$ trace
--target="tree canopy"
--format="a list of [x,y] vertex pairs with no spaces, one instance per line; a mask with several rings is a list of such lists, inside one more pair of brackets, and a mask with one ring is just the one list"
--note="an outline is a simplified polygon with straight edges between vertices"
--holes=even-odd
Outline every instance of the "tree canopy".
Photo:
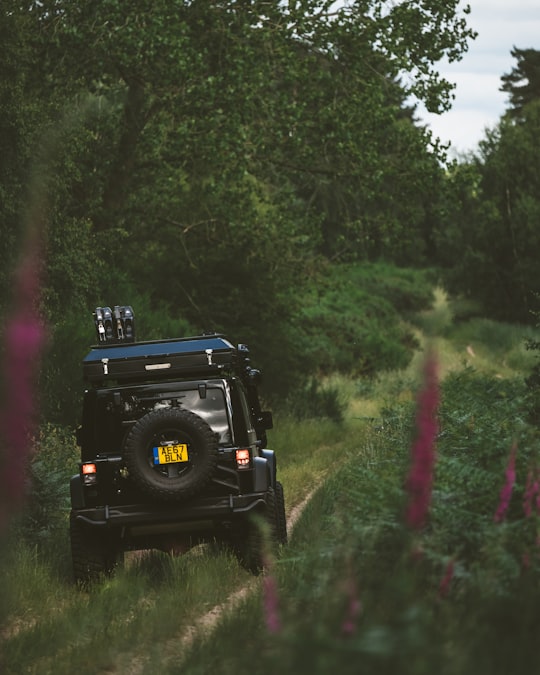
[[[441,175],[437,142],[414,118],[414,101],[422,100],[431,111],[449,108],[452,86],[436,72],[440,59],[459,60],[473,35],[457,0],[415,0],[410,2],[303,0],[104,0],[100,2],[65,0],[5,0],[0,13],[0,33],[4,39],[2,118],[2,250],[11,250],[20,234],[20,213],[32,196],[24,191],[32,171],[42,171],[48,183],[47,276],[44,307],[56,330],[55,345],[64,344],[92,307],[113,302],[143,305],[195,329],[240,333],[270,360],[288,344],[293,362],[298,336],[296,321],[303,283],[317,274],[324,260],[375,260],[382,256],[393,262],[420,264],[433,250],[431,233]],[[4,296],[9,290],[8,270],[1,272]]]
[[539,51],[513,48],[512,53],[518,62],[509,75],[502,75],[502,89],[510,94],[509,106],[494,129],[487,131],[476,155],[469,161],[455,167],[446,182],[450,192],[446,214],[439,232],[439,258],[449,265],[448,277],[452,288],[480,301],[484,311],[496,318],[527,323],[533,322],[539,309],[540,287],[537,270],[540,253],[540,233],[538,227],[540,216],[540,162],[537,150],[540,140],[540,90]]
[[508,115],[514,118],[521,118],[525,108],[529,103],[540,99],[540,51],[531,48],[525,49],[521,49],[514,47],[511,51],[511,55],[518,61],[512,69],[510,73],[504,74],[501,78],[502,83],[500,90],[509,94],[509,107],[507,111]]

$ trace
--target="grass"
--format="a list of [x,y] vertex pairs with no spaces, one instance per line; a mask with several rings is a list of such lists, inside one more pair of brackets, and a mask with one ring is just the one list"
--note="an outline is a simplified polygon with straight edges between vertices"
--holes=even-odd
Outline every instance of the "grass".
[[[228,555],[203,546],[180,558],[157,553],[135,558],[114,577],[84,593],[72,587],[66,572],[67,541],[60,539],[56,554],[15,543],[9,560],[4,563],[2,643],[0,661],[3,673],[191,673],[328,673],[385,673],[461,675],[533,672],[536,659],[535,636],[540,604],[540,557],[535,546],[540,517],[524,518],[521,506],[528,471],[539,464],[537,439],[525,416],[524,360],[511,355],[519,353],[523,329],[470,319],[455,326],[444,294],[437,295],[430,338],[416,326],[421,343],[436,346],[444,379],[437,469],[430,523],[423,531],[410,531],[402,521],[407,496],[403,489],[414,431],[414,401],[420,382],[420,351],[406,369],[367,379],[333,375],[324,382],[349,401],[346,421],[277,419],[268,441],[278,452],[280,478],[284,484],[288,514],[315,490],[272,574],[276,581],[281,630],[276,634],[267,633],[262,580],[255,581]],[[515,489],[506,521],[493,523],[512,441],[518,441]],[[203,630],[184,642],[198,619],[245,586],[252,589],[238,605],[225,612],[210,636]],[[445,597],[439,587],[451,568]]]
[[415,336],[422,342],[427,338],[435,342],[441,363],[443,373],[459,369],[466,365],[471,366],[482,372],[505,377],[528,373],[538,359],[535,353],[526,348],[526,340],[538,340],[540,336],[538,328],[495,321],[474,315],[456,320],[460,313],[460,300],[450,300],[443,289],[437,288],[434,293],[434,303],[432,309],[418,312],[413,322],[422,331]]
[[[170,651],[174,660],[183,636],[188,633],[196,617],[225,601],[234,590],[251,583],[252,577],[239,566],[235,559],[210,547],[201,547],[184,556],[175,558],[158,552],[130,559],[130,563],[113,578],[95,586],[86,594],[74,588],[68,575],[69,559],[67,540],[63,540],[55,555],[39,553],[37,549],[13,541],[13,554],[3,565],[5,572],[3,588],[12,590],[5,594],[2,654],[0,661],[3,673],[63,673],[128,672],[135,667],[155,672],[156,664],[170,659],[165,652]],[[297,422],[286,419],[276,421],[276,429],[270,433],[270,446],[278,449],[280,479],[284,482],[287,509],[289,513],[334,470],[348,459],[358,447],[360,427],[353,421],[350,427],[337,425],[329,420]]]
[[[448,333],[429,337],[439,352],[444,380],[438,463],[430,526],[419,532],[404,527],[403,517],[406,495],[403,490],[413,429],[413,401],[419,382],[418,359],[402,372],[356,383],[334,376],[332,383],[350,396],[349,421],[362,421],[363,433],[358,435],[351,455],[324,484],[304,512],[291,545],[275,571],[279,584],[283,630],[279,635],[268,635],[264,629],[264,607],[259,596],[250,597],[240,609],[222,623],[209,641],[201,640],[176,672],[204,673],[217,668],[221,673],[248,672],[255,662],[259,673],[287,672],[302,673],[413,673],[484,674],[534,672],[537,661],[535,627],[540,617],[540,557],[535,551],[539,517],[524,518],[521,504],[528,470],[538,462],[536,430],[527,424],[523,361],[500,368],[493,358],[505,359],[521,341],[521,329],[493,326],[485,332],[483,323],[473,320],[463,332],[479,346],[480,357],[462,358],[462,342]],[[507,519],[501,523],[494,522],[510,448],[515,440],[519,448],[516,481]],[[234,636],[249,633],[250,638],[238,649]]]
[[[121,673],[126,662],[153,654],[155,644],[164,645],[168,639],[176,639],[189,629],[194,614],[223,602],[227,598],[232,585],[243,583],[246,576],[233,559],[224,553],[217,554],[204,549],[183,557],[172,557],[154,552],[135,560],[112,579],[96,584],[87,594],[75,589],[71,584],[47,574],[37,560],[28,566],[16,566],[17,576],[11,579],[17,588],[22,589],[16,601],[17,611],[3,629],[8,638],[3,645],[3,672],[58,673],[92,673],[118,668]],[[31,594],[36,588],[41,590],[34,599]]]
[[[439,440],[439,459],[430,524],[420,531],[405,527],[403,517],[407,495],[403,492],[411,435],[411,406],[408,402],[382,413],[381,423],[371,426],[356,454],[327,479],[302,516],[297,532],[275,571],[279,589],[282,632],[271,636],[264,629],[264,607],[259,596],[252,596],[212,634],[211,640],[201,640],[176,672],[202,673],[217,669],[223,674],[245,672],[256,662],[258,673],[401,673],[485,674],[534,672],[536,664],[536,626],[540,616],[540,565],[536,547],[537,517],[525,518],[521,506],[525,477],[531,462],[537,462],[535,432],[520,420],[524,391],[521,379],[506,380],[465,370],[449,375],[443,387],[444,398],[440,413],[446,430]],[[510,447],[514,437],[518,438],[517,482],[506,521],[494,523]],[[234,638],[239,635],[249,636],[240,649]],[[350,622],[351,606],[357,610]]]
[[278,470],[287,494],[287,507],[292,508],[302,501],[307,494],[320,484],[325,477],[349,457],[358,452],[365,430],[365,425],[359,424],[354,420],[348,420],[346,424],[338,424],[328,420],[305,420],[300,424],[290,417],[276,420],[275,429],[269,433],[269,445],[276,449],[278,457]]

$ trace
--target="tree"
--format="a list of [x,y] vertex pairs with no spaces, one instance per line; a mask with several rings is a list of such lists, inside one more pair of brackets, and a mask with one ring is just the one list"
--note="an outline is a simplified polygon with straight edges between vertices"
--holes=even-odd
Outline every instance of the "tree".
[[540,141],[540,51],[513,48],[512,54],[518,61],[511,73],[502,76],[502,90],[510,94],[509,106],[495,128],[489,131],[479,145],[479,153],[455,168],[446,181],[447,192],[446,213],[437,236],[439,260],[448,267],[448,279],[452,288],[481,301],[483,307],[491,316],[508,321],[534,322],[540,290],[537,274],[537,262],[540,255],[540,236],[537,225],[540,218],[540,160],[536,150]]
[[540,100],[526,105],[519,123],[508,117],[503,117],[496,128],[486,134],[486,138],[480,144],[480,153],[469,166],[461,165],[454,176],[453,202],[460,205],[446,221],[452,230],[440,233],[440,251],[445,250],[450,268],[449,277],[452,288],[479,300],[489,315],[502,320],[530,323],[534,321],[533,311],[538,309],[538,296],[540,289],[537,272],[537,262],[540,255],[540,234],[537,227],[540,217],[540,161],[536,151],[540,138]]
[[522,117],[525,107],[530,103],[540,99],[540,51],[531,48],[527,49],[519,49],[515,47],[511,50],[511,54],[518,62],[512,69],[510,73],[506,74],[501,77],[502,83],[500,90],[509,94],[509,102],[510,106],[506,112],[511,118],[518,119]]
[[437,74],[436,65],[441,58],[459,59],[473,35],[455,1],[423,0],[389,3],[382,0],[355,0],[338,4],[329,0],[210,0],[103,0],[99,3],[68,0],[9,1],[9,15],[28,29],[26,37],[39,74],[30,81],[44,121],[24,138],[47,136],[52,128],[58,130],[58,154],[51,167],[47,309],[55,324],[84,320],[93,305],[114,302],[121,288],[132,295],[117,302],[148,297],[198,327],[246,333],[264,354],[298,353],[295,322],[299,285],[315,271],[319,252],[334,256],[345,243],[355,257],[391,254],[408,261],[430,217],[425,195],[436,186],[435,158],[426,151],[431,139],[404,112],[409,96],[418,96],[431,111],[448,108],[452,86]]
[[[153,183],[169,169],[175,181],[179,167],[185,185],[220,164],[220,181],[233,180],[248,173],[282,188],[284,174],[311,204],[314,195],[344,180],[352,183],[338,217],[346,217],[363,240],[365,225],[358,216],[358,206],[348,207],[351,193],[361,193],[357,202],[376,212],[369,227],[375,234],[384,220],[389,231],[398,218],[379,213],[382,195],[404,172],[400,156],[417,154],[412,145],[427,146],[430,138],[422,135],[411,144],[414,135],[404,122],[400,105],[411,93],[421,97],[431,110],[449,107],[450,85],[438,76],[433,65],[445,54],[451,61],[459,57],[472,33],[457,13],[457,2],[417,2],[392,5],[376,0],[345,3],[337,8],[333,2],[309,0],[301,2],[163,2],[131,3],[106,0],[101,3],[73,3],[51,0],[38,5],[47,41],[45,60],[63,94],[72,92],[74,84],[107,99],[114,126],[102,121],[96,133],[109,150],[98,155],[100,164],[92,168],[101,180],[101,207],[91,215],[95,232],[122,229],[135,183],[143,171]],[[330,242],[336,218],[325,218],[322,238]],[[410,190],[391,198],[393,205],[410,202]],[[409,170],[402,185],[417,185]],[[406,72],[407,84],[395,85],[396,78]],[[411,170],[421,176],[425,164]]]
[[0,272],[0,302],[4,307],[6,294],[10,291],[12,267],[22,238],[21,223],[26,194],[25,187],[28,180],[29,166],[33,151],[33,131],[41,119],[40,100],[35,94],[35,80],[39,66],[35,63],[32,45],[36,35],[32,21],[23,13],[9,12],[7,6],[0,14],[0,41],[2,45],[2,58],[0,64],[0,193],[0,253],[2,261]]

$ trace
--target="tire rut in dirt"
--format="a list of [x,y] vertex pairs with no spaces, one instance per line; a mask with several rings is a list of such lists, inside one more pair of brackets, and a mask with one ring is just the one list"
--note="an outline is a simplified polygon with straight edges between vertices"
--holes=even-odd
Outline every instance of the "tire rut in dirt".
[[285,545],[288,541],[287,522],[285,510],[285,503],[283,486],[280,481],[276,481],[275,492],[275,531],[278,544]]

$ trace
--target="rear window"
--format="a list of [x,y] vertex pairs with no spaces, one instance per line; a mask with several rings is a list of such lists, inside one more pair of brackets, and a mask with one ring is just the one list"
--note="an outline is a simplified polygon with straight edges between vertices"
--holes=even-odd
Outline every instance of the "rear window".
[[190,411],[202,418],[218,436],[219,444],[231,446],[233,437],[229,421],[231,416],[227,409],[225,392],[218,386],[198,386],[193,383],[187,383],[174,388],[154,385],[144,385],[136,390],[131,388],[103,391],[101,396],[90,395],[87,400],[83,422],[86,432],[85,445],[90,453],[96,452],[119,453],[126,431],[125,422],[139,419],[147,412],[169,407],[179,407]]
[[232,440],[225,402],[224,392],[219,388],[207,388],[205,392],[205,396],[201,397],[198,390],[185,390],[181,392],[176,400],[180,406],[193,412],[205,420],[214,432],[218,434],[219,442],[223,444],[231,444]]

